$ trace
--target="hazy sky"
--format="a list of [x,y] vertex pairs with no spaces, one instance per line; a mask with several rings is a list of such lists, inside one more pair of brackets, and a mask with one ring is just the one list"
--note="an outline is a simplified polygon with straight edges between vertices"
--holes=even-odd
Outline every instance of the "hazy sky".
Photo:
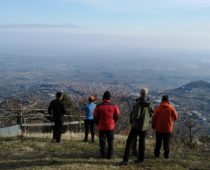
[[5,49],[9,50],[11,48],[20,50],[30,46],[47,46],[51,48],[62,46],[63,47],[103,47],[103,46],[130,47],[172,49],[210,51],[210,0],[0,0],[0,50]]

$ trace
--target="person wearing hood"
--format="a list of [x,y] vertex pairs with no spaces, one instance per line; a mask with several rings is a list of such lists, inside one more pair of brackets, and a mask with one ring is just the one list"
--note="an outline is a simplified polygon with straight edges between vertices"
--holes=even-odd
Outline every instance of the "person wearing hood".
[[138,163],[143,163],[144,159],[145,151],[145,145],[146,131],[148,127],[151,117],[152,117],[153,109],[151,98],[152,97],[148,96],[148,89],[144,88],[143,88],[141,89],[140,90],[140,97],[136,100],[136,104],[135,104],[131,113],[130,119],[131,121],[131,129],[126,142],[126,145],[124,153],[123,160],[120,164],[123,165],[128,165],[129,157],[130,153],[133,143],[137,137],[138,135],[139,137],[138,157],[139,158],[133,162]]
[[162,142],[163,140],[164,154],[164,158],[169,158],[169,143],[171,134],[173,130],[174,122],[175,121],[178,119],[178,114],[175,108],[170,104],[168,95],[163,95],[162,97],[162,101],[155,111],[155,112],[152,119],[152,127],[156,132],[156,142],[154,152],[155,157],[158,158],[160,154],[160,150]]

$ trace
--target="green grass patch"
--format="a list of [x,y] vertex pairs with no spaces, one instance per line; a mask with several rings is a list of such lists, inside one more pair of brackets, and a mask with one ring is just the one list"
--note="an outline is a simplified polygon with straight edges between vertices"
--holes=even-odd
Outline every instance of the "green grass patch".
[[62,136],[61,144],[51,143],[51,134],[39,134],[27,134],[23,137],[0,138],[0,169],[5,170],[13,169],[20,170],[32,169],[35,170],[65,170],[69,169],[76,170],[96,170],[101,169],[108,170],[121,169],[132,170],[136,169],[161,170],[171,170],[190,169],[205,170],[210,169],[210,152],[203,152],[198,149],[191,149],[183,148],[171,147],[170,159],[167,160],[161,157],[156,160],[153,155],[154,144],[154,140],[147,140],[146,156],[144,164],[133,164],[134,157],[130,157],[130,164],[126,167],[120,167],[119,163],[122,159],[124,149],[126,140],[126,136],[115,135],[115,155],[113,159],[98,159],[99,151],[98,138],[95,143],[89,142],[86,143],[82,142],[84,135],[82,134],[67,133]]

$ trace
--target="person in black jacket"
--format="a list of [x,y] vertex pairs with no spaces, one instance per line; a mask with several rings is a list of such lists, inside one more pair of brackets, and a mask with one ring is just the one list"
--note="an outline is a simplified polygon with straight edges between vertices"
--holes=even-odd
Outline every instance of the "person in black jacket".
[[53,141],[54,141],[58,143],[60,142],[62,130],[63,130],[63,115],[66,114],[66,110],[63,103],[61,101],[63,94],[62,96],[62,92],[57,92],[56,95],[56,99],[52,100],[49,105],[48,110],[49,115],[52,115],[54,123],[53,130]]

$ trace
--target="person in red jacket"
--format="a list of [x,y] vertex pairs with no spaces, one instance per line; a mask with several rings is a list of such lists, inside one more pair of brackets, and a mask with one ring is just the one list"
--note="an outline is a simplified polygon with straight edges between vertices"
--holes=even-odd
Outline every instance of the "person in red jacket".
[[160,154],[160,150],[162,142],[163,140],[164,152],[164,158],[169,158],[169,143],[171,134],[173,130],[174,122],[175,121],[178,119],[178,115],[176,109],[169,103],[169,99],[168,95],[164,95],[163,97],[162,95],[162,101],[160,105],[156,109],[152,119],[152,125],[156,132],[156,143],[155,147],[154,152],[155,157],[158,158]]
[[[118,106],[111,103],[111,95],[109,91],[106,91],[103,95],[103,102],[97,105],[94,111],[94,119],[98,127],[99,131],[99,138],[100,152],[100,156],[101,158],[105,158],[105,156],[110,159],[112,158],[113,154],[113,150],[114,132],[115,124],[119,118],[120,111]],[[107,139],[108,146],[107,151],[107,155],[105,155],[106,145],[106,141]]]

